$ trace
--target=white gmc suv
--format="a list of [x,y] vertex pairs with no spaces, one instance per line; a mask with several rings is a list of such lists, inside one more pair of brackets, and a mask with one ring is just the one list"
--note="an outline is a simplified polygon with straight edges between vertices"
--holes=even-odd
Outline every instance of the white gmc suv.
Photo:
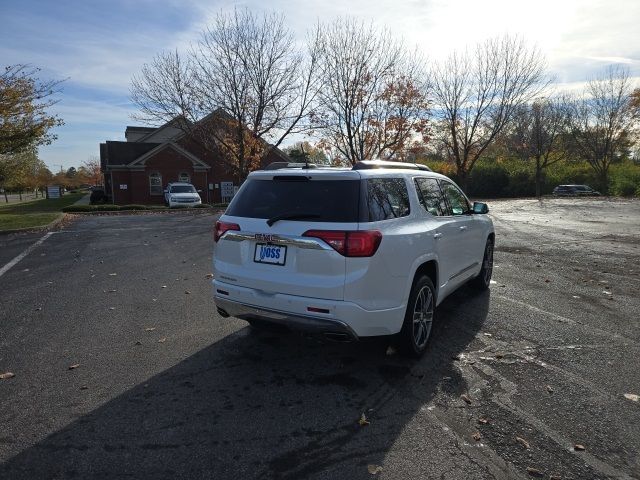
[[215,226],[214,275],[214,297],[219,314],[224,317],[235,316],[254,325],[267,322],[283,324],[293,328],[319,332],[333,339],[357,339],[361,337],[397,334],[399,346],[409,355],[418,356],[425,351],[429,339],[436,306],[449,294],[468,281],[481,290],[489,287],[493,264],[494,229],[486,204],[477,202],[472,205],[462,191],[449,179],[421,165],[394,162],[367,161],[357,163],[352,169],[281,165],[251,173]]

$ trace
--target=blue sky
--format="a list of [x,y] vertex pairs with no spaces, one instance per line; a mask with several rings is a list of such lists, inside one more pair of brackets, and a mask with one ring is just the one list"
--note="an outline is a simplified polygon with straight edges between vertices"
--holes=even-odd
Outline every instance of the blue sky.
[[548,57],[550,70],[564,87],[576,87],[609,65],[619,63],[629,67],[633,76],[640,77],[640,35],[637,22],[640,17],[640,2],[636,0],[482,0],[297,0],[246,1],[146,0],[126,1],[60,0],[54,1],[0,0],[0,65],[27,63],[43,68],[42,77],[68,79],[54,109],[67,123],[56,130],[59,138],[54,144],[40,149],[40,156],[52,170],[78,166],[90,156],[99,154],[98,146],[101,141],[124,139],[124,127],[135,122],[129,117],[135,110],[129,100],[129,84],[132,76],[158,52],[164,49],[185,49],[218,10],[240,5],[259,11],[265,10],[283,12],[298,38],[303,41],[307,28],[317,20],[328,20],[338,15],[353,15],[389,27],[411,45],[417,45],[427,58],[440,59],[453,49],[460,48],[496,34],[515,33],[538,45]]

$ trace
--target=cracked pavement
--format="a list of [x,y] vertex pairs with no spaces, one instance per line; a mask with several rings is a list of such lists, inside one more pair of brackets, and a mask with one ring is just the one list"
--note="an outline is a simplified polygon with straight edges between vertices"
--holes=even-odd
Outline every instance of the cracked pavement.
[[[418,362],[387,354],[385,339],[349,344],[328,343],[318,338],[276,331],[252,332],[243,321],[220,318],[214,311],[210,282],[213,215],[189,214],[79,217],[51,236],[0,277],[0,373],[11,371],[16,377],[0,381],[0,401],[3,417],[0,433],[0,479],[119,478],[225,478],[298,479],[373,478],[368,467],[382,466],[376,478],[564,478],[640,478],[640,405],[623,394],[640,394],[640,261],[640,201],[596,199],[550,199],[489,201],[496,228],[495,283],[482,295],[464,287],[440,305],[428,353]],[[39,239],[42,234],[0,235],[0,268]],[[363,412],[370,424],[358,425]]]

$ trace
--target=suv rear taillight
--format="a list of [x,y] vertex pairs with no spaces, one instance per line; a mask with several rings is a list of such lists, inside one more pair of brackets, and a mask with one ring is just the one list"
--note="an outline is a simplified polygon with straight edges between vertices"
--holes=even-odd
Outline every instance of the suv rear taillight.
[[217,221],[215,225],[214,232],[214,241],[217,242],[222,236],[226,232],[232,230],[236,231],[240,231],[240,227],[238,224],[227,222]]
[[312,230],[309,230],[302,235],[308,237],[318,238],[324,241],[340,254],[346,257],[369,257],[374,255],[380,244],[382,237],[381,232],[375,230],[359,231]]

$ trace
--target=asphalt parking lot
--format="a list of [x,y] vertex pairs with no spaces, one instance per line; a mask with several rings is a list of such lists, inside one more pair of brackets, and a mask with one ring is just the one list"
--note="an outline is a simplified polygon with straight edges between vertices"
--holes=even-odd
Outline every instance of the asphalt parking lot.
[[[170,214],[79,217],[42,240],[43,233],[0,235],[0,374],[11,371],[16,376],[0,381],[0,479],[123,478],[211,479],[506,478],[640,478],[640,403],[634,395],[640,395],[640,201],[587,199],[496,201],[489,203],[496,228],[495,284],[481,295],[463,287],[440,306],[429,352],[417,363],[387,351],[385,342],[342,344],[281,332],[252,333],[243,321],[216,316],[210,286],[213,216],[209,214]],[[10,268],[5,265],[29,248],[28,253]],[[358,422],[364,412],[368,425]]]

